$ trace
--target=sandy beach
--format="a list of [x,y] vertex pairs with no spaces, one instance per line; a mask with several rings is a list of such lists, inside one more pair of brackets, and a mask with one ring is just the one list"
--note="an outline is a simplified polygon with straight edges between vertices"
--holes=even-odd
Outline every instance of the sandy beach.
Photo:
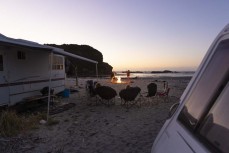
[[[108,107],[103,104],[96,105],[96,97],[90,97],[86,94],[85,83],[88,80],[98,81],[102,85],[110,86],[115,89],[118,94],[120,90],[125,88],[127,84],[112,84],[109,79],[102,78],[97,80],[94,78],[79,78],[78,86],[76,88],[79,92],[72,93],[69,98],[65,98],[61,99],[61,104],[72,103],[76,104],[71,109],[49,116],[52,118],[59,121],[59,123],[53,126],[39,125],[39,128],[27,132],[9,140],[7,143],[10,143],[11,147],[2,145],[2,151],[7,152],[40,153],[55,153],[59,152],[68,153],[149,153],[157,134],[168,116],[170,106],[178,101],[190,80],[190,77],[181,77],[177,78],[169,77],[166,78],[153,78],[143,79],[139,78],[131,80],[130,86],[136,86],[140,87],[142,96],[137,97],[138,104],[127,110],[126,108],[121,105],[121,100],[119,96],[115,96],[115,104]],[[170,89],[169,98],[165,101],[161,98],[152,98],[146,97],[147,91],[147,85],[151,82],[157,80],[158,90],[163,90],[163,84],[159,81],[167,81]]]

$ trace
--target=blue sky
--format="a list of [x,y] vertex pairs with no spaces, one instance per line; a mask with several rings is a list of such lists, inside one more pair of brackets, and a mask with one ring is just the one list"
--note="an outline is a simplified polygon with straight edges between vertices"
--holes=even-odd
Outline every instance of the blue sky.
[[166,69],[175,70],[196,70],[211,43],[222,28],[229,23],[229,1],[201,0],[203,1],[195,0],[35,0],[19,0],[15,1],[11,0],[4,1],[0,0],[1,3],[0,8],[1,33],[9,37],[26,39],[40,43],[71,44],[87,44],[102,52],[104,61],[113,66],[114,70],[162,70]]

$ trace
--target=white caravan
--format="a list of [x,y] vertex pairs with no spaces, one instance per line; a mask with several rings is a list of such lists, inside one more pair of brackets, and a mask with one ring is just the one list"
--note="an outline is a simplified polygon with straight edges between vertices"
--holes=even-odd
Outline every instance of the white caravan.
[[39,95],[41,95],[41,89],[50,85],[54,90],[55,93],[57,93],[64,90],[65,86],[65,71],[64,60],[65,58],[61,55],[70,56],[91,62],[98,64],[97,62],[86,58],[71,54],[61,49],[43,45],[33,42],[25,40],[20,39],[16,39],[10,38],[0,34],[0,106],[5,105],[13,105],[23,100],[24,98]]
[[154,142],[151,153],[206,153],[210,152],[219,153],[223,152],[224,153],[229,152],[229,82],[228,84],[229,76],[229,25],[227,25],[216,38],[210,47],[199,67],[180,99],[180,103],[172,106],[170,111],[171,111],[170,117],[165,123]]

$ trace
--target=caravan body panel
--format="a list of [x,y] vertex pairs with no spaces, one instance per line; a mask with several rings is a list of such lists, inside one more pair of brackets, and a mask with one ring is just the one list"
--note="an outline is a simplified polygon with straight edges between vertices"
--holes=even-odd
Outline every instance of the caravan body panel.
[[91,62],[96,64],[96,73],[97,71],[97,66],[98,62],[90,59],[66,52],[62,49],[45,45],[30,41],[21,39],[16,39],[4,36],[5,35],[0,34],[0,105],[13,105],[28,97],[40,94],[40,90],[45,87],[49,86],[54,89],[54,94],[64,90],[65,86],[65,77],[66,79],[65,70],[65,65],[64,56],[68,56],[86,61]]
[[[54,57],[58,57],[60,60],[58,64],[60,69],[52,67],[54,68],[50,72],[50,57],[51,53],[47,51],[40,49],[32,49],[30,48],[13,46],[7,47],[1,46],[0,51],[5,53],[3,64],[4,70],[0,72],[1,76],[0,75],[1,80],[0,84],[1,98],[0,105],[13,105],[23,100],[24,98],[41,94],[40,91],[43,87],[49,86],[50,75],[51,77],[51,88],[54,88],[54,92],[57,93],[64,90],[65,86],[65,77],[64,60],[64,56],[60,55],[53,55]],[[4,51],[2,48],[8,48]]]
[[0,45],[0,98],[1,96],[0,101],[0,106],[3,105],[7,105],[9,102],[9,89],[7,77],[7,66],[6,59],[7,59],[5,51],[5,47],[1,47]]

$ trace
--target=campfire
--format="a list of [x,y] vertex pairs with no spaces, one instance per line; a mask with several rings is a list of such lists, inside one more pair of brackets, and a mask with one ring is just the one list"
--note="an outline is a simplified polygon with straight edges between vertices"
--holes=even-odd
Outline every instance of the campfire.
[[114,77],[111,79],[111,83],[118,84],[125,84],[126,82],[121,80],[121,77],[119,75],[118,77]]
[[117,83],[121,83],[122,81],[121,82],[121,77],[118,77],[117,79]]

